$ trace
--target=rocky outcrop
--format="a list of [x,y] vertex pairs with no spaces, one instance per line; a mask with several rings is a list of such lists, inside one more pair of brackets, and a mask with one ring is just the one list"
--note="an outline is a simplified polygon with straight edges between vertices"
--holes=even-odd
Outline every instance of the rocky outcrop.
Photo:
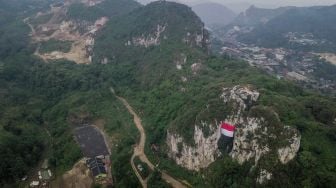
[[[299,149],[300,145],[300,136],[297,130],[289,127],[281,126],[276,128],[271,126],[279,126],[279,124],[272,125],[266,119],[262,118],[249,117],[241,123],[238,122],[236,125],[238,125],[235,134],[233,149],[230,154],[232,158],[236,159],[240,163],[254,159],[254,165],[257,165],[261,157],[272,153],[276,153],[280,162],[285,164],[294,158]],[[280,144],[281,142],[286,144]]]
[[[261,170],[260,175],[256,181],[260,183],[266,181],[272,177],[271,169],[263,168],[263,164],[260,159],[265,159],[269,155],[278,155],[278,159],[271,161],[275,164],[278,162],[285,164],[294,158],[300,146],[300,136],[297,130],[282,124],[279,119],[277,114],[272,110],[266,107],[257,105],[257,101],[260,95],[260,93],[249,86],[235,86],[231,88],[223,88],[221,95],[219,97],[230,111],[222,120],[229,123],[236,125],[236,129],[233,144],[233,149],[229,155],[241,164],[247,161],[253,162],[254,166],[260,166]],[[190,170],[198,170],[206,167],[218,158],[221,154],[218,148],[217,143],[220,137],[219,125],[220,123],[216,121],[212,124],[207,122],[214,122],[210,120],[202,120],[200,125],[193,125],[194,129],[193,140],[194,144],[188,144],[178,132],[168,131],[166,143],[169,151],[168,155],[178,164]],[[205,136],[205,129],[207,133]]]
[[101,3],[105,0],[81,0],[80,2],[89,7],[96,6],[96,5]]
[[202,26],[198,32],[193,33],[187,32],[185,37],[181,40],[188,45],[193,46],[201,47],[207,49],[208,49],[210,45],[209,34],[207,30]]
[[194,63],[190,66],[193,73],[193,74],[197,74],[197,72],[199,72],[202,68],[202,63]]
[[252,106],[258,99],[260,95],[260,93],[248,87],[234,86],[236,87],[230,88],[224,88],[223,91],[222,95],[220,96],[226,104],[232,101],[235,103],[234,109],[237,111],[232,112],[231,115],[236,118],[242,117],[241,116],[241,112]]
[[263,120],[262,119],[254,118],[249,118],[245,121],[239,122],[236,121],[236,124],[246,125],[246,126],[238,128],[237,128],[233,145],[233,149],[231,153],[230,154],[233,159],[235,159],[241,164],[246,161],[252,160],[253,158],[255,163],[257,163],[262,155],[263,155],[269,152],[270,150],[269,146],[267,144],[263,145],[260,144],[257,139],[255,139],[256,132],[260,130],[258,137],[267,136],[267,130],[263,129],[259,126]]
[[287,147],[279,148],[278,151],[278,155],[279,159],[282,164],[285,164],[292,160],[296,155],[300,147],[300,142],[301,138],[299,133],[295,130],[290,128],[291,127],[286,127],[287,129],[287,131],[292,132],[292,135],[294,135],[290,138],[288,140],[289,145],[285,146]]
[[[195,145],[190,145],[184,142],[184,138],[183,138],[177,134],[168,131],[167,136],[167,144],[170,151],[169,153],[169,157],[173,158],[177,164],[186,168],[190,170],[195,170],[197,171],[201,169],[206,167],[214,161],[220,154],[218,150],[217,144],[220,134],[218,129],[209,130],[213,133],[209,136],[205,136],[202,130],[199,126],[195,126],[195,129],[193,139],[195,141]],[[203,124],[207,127],[208,125]]]
[[179,54],[175,59],[174,62],[176,66],[177,70],[182,70],[184,64],[186,64],[187,60],[187,56],[184,54],[183,53]]
[[[143,46],[147,48],[147,47],[159,45],[160,43],[160,38],[161,34],[165,31],[166,27],[166,25],[157,25],[156,31],[152,34],[150,34],[147,36],[143,35],[139,37],[134,37],[132,40],[133,44],[136,46]],[[131,44],[128,41],[126,46]]]
[[264,183],[266,181],[271,179],[272,175],[273,174],[264,169],[262,169],[259,174],[258,179],[257,177],[257,182],[260,184]]

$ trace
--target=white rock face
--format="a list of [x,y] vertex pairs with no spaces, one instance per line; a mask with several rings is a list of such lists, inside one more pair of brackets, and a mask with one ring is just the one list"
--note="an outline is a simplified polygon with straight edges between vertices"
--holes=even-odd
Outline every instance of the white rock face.
[[178,55],[174,61],[175,64],[177,69],[180,70],[182,70],[184,64],[186,64],[187,60],[187,56],[184,54],[182,53]]
[[191,65],[191,69],[193,73],[193,74],[197,74],[197,72],[199,72],[202,68],[202,64],[200,63],[194,63]]
[[101,64],[108,64],[109,60],[108,61],[107,57],[105,57],[101,60]]
[[271,173],[264,169],[262,169],[259,174],[259,178],[258,176],[257,181],[259,184],[265,183],[264,182],[271,179],[272,175]]
[[91,36],[90,36],[86,38],[85,45],[88,46],[93,46],[95,42],[94,38]]
[[[231,115],[232,121],[236,120],[238,122],[241,117],[241,112],[245,110],[249,106],[250,106],[258,100],[260,94],[256,91],[249,88],[247,87],[235,86],[232,88],[224,88],[223,91],[222,95],[220,97],[223,99],[224,103],[227,103],[234,100],[235,104],[234,110]],[[230,122],[233,123],[237,123],[235,122]]]
[[[278,154],[278,158],[281,163],[286,164],[295,157],[299,149],[300,145],[300,141],[301,137],[295,129],[288,127],[283,127],[278,129],[276,134],[267,126],[267,122],[262,118],[252,118],[248,117],[243,123],[238,123],[235,134],[233,149],[230,154],[232,158],[237,160],[241,164],[246,161],[254,159],[254,164],[257,165],[260,158],[270,152],[275,152]],[[286,141],[288,142],[285,147],[273,146],[269,146],[268,143],[273,142]]]
[[199,31],[194,33],[187,32],[185,36],[182,40],[185,43],[192,46],[195,46],[208,48],[210,44],[210,41],[208,35],[208,31],[203,27],[201,27]]
[[141,35],[143,36],[133,38],[133,44],[136,46],[143,46],[147,48],[148,47],[152,46],[156,46],[160,44],[160,38],[161,34],[165,31],[166,27],[166,25],[160,26],[162,25],[157,25],[156,31],[154,33],[147,36]]
[[[278,149],[278,153],[279,159],[282,164],[285,164],[292,160],[296,155],[300,147],[300,143],[301,137],[296,130],[294,133],[294,135],[292,138],[288,140],[290,144],[286,147]],[[292,129],[288,128],[289,131]]]
[[[282,125],[279,120],[279,124],[270,124],[267,120],[267,118],[250,116],[246,112],[253,108],[259,98],[260,93],[248,86],[235,86],[231,88],[223,88],[223,93],[219,96],[223,101],[223,105],[232,105],[232,109],[228,116],[223,117],[223,121],[236,125],[236,130],[234,135],[233,148],[229,155],[241,164],[247,161],[253,161],[255,166],[259,165],[259,160],[264,156],[272,152],[278,154],[278,160],[284,164],[293,159],[296,155],[300,146],[300,136],[297,130]],[[199,170],[207,167],[221,155],[217,143],[220,137],[219,126],[220,122],[217,122],[213,125],[203,120],[201,125],[193,125],[194,129],[194,133],[193,138],[194,144],[188,144],[184,142],[184,138],[177,133],[168,130],[166,142],[168,148],[168,153],[169,157],[175,160],[177,164],[191,170]],[[272,178],[272,173],[266,169],[261,171],[257,182],[263,182]],[[277,114],[272,111],[266,111],[270,114],[277,118]],[[210,131],[207,137],[203,131],[206,128]],[[274,143],[285,143],[281,145],[279,144],[268,145]]]
[[94,6],[98,4],[99,4],[105,0],[81,0],[81,3],[85,4],[87,6],[92,7],[90,6]]
[[[233,147],[233,148],[230,154],[233,159],[235,159],[241,164],[246,161],[248,161],[254,158],[255,165],[259,161],[260,157],[270,151],[269,147],[266,145],[262,145],[253,137],[258,136],[267,136],[267,128],[262,129],[259,125],[260,125],[263,120],[255,118],[248,118],[247,121],[246,121],[242,123],[246,126],[242,127],[236,129],[234,142]],[[261,130],[261,133],[257,134],[256,132],[258,131]]]
[[219,129],[211,130],[213,133],[209,137],[205,137],[202,130],[199,126],[195,126],[195,130],[193,138],[195,142],[195,146],[189,146],[188,144],[184,143],[184,139],[180,136],[176,134],[168,132],[167,135],[167,140],[166,142],[170,151],[168,156],[175,160],[177,164],[186,168],[190,170],[195,170],[197,171],[201,169],[206,167],[214,161],[220,154],[218,150],[217,143],[220,135]]

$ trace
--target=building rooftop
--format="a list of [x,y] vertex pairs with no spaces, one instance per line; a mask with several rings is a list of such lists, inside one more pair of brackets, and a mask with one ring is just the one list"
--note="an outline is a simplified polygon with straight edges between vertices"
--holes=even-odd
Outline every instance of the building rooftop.
[[95,177],[101,174],[107,174],[105,167],[105,165],[103,161],[102,160],[102,159],[95,157],[96,158],[91,158],[87,160],[87,164],[89,167],[94,177]]

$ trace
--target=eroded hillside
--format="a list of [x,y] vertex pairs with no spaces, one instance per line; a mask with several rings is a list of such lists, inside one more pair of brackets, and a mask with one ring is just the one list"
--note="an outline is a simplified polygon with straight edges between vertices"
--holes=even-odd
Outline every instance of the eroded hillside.
[[[74,62],[78,64],[88,64],[92,62],[93,50],[96,32],[102,29],[111,17],[126,13],[139,5],[135,3],[125,7],[126,10],[111,14],[105,11],[111,8],[110,12],[116,10],[116,5],[121,2],[115,1],[91,0],[69,0],[67,1],[61,2],[50,5],[50,10],[39,12],[34,16],[24,20],[29,26],[31,29],[31,34],[32,42],[38,44],[38,47],[35,52],[35,55],[47,62],[50,61],[63,59]],[[79,16],[84,10],[87,15]]]

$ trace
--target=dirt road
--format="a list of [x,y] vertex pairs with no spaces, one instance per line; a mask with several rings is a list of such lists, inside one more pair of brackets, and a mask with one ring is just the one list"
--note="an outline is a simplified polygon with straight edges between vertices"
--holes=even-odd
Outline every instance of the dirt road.
[[[134,148],[134,152],[132,156],[131,163],[132,167],[143,187],[146,188],[147,186],[147,180],[143,180],[139,173],[138,172],[134,164],[134,160],[132,160],[136,157],[139,157],[141,161],[147,164],[151,170],[154,170],[155,166],[149,161],[144,151],[145,146],[146,136],[145,131],[141,123],[141,119],[140,118],[129,104],[125,99],[116,95],[113,89],[114,88],[110,88],[110,91],[122,102],[129,112],[129,113],[133,115],[134,119],[134,122],[137,128],[140,133],[140,140],[136,145]],[[178,188],[186,188],[186,186],[184,185],[179,181],[175,179],[168,174],[164,172],[161,172],[162,176],[162,180],[163,179],[169,184],[173,187]]]

